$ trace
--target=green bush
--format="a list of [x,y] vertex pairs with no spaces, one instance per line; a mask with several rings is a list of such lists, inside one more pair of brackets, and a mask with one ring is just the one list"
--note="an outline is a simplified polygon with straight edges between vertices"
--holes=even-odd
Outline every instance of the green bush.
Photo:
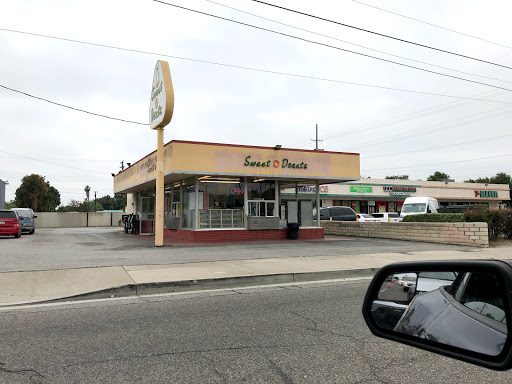
[[463,213],[431,213],[429,214],[422,214],[408,215],[403,218],[403,222],[462,222],[466,221]]
[[503,228],[503,233],[508,239],[512,239],[512,210],[503,210],[504,221]]
[[506,217],[504,210],[488,209],[477,209],[473,210],[468,210],[463,213],[467,222],[487,222],[488,226],[489,235],[489,239],[495,240],[503,233],[504,233]]

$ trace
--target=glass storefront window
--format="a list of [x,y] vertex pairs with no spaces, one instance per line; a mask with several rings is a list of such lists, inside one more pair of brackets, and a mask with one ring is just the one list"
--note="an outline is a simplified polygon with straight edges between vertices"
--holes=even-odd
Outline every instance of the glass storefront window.
[[271,180],[263,181],[256,181],[258,182],[248,180],[247,186],[248,200],[275,200],[276,196],[275,185],[275,181]]
[[199,182],[199,228],[244,228],[244,194],[243,185],[240,179],[224,180],[217,180],[213,178],[209,178]]
[[188,229],[194,229],[195,217],[195,178],[191,178],[184,181],[183,190],[183,196],[182,211],[183,215],[181,219],[181,228]]

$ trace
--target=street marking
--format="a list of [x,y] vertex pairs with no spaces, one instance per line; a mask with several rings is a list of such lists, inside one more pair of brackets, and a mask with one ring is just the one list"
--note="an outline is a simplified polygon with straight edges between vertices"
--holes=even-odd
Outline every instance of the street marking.
[[107,239],[106,238],[99,235],[94,234],[92,233],[88,233],[91,235],[99,237],[103,239]]

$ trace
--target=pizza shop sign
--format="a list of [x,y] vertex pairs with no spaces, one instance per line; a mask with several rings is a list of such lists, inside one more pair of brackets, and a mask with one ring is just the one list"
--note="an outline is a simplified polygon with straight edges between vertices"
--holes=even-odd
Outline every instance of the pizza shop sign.
[[299,163],[295,163],[291,162],[286,158],[281,160],[253,161],[251,160],[251,156],[247,156],[244,162],[244,166],[252,167],[265,168],[272,168],[270,167],[279,168],[284,168],[303,169],[307,169],[308,164],[303,162]]
[[384,192],[389,192],[390,195],[406,196],[410,196],[411,193],[415,193],[416,191],[416,187],[396,186],[384,186],[383,188]]

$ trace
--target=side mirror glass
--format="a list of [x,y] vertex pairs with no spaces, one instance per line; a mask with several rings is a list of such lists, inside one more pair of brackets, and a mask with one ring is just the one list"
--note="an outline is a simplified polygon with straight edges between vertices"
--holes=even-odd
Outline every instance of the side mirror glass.
[[363,308],[363,314],[370,329],[375,335],[418,347],[494,369],[507,369],[512,367],[512,346],[511,318],[512,266],[504,261],[487,261],[427,262],[397,263],[383,268],[377,273],[368,290]]

